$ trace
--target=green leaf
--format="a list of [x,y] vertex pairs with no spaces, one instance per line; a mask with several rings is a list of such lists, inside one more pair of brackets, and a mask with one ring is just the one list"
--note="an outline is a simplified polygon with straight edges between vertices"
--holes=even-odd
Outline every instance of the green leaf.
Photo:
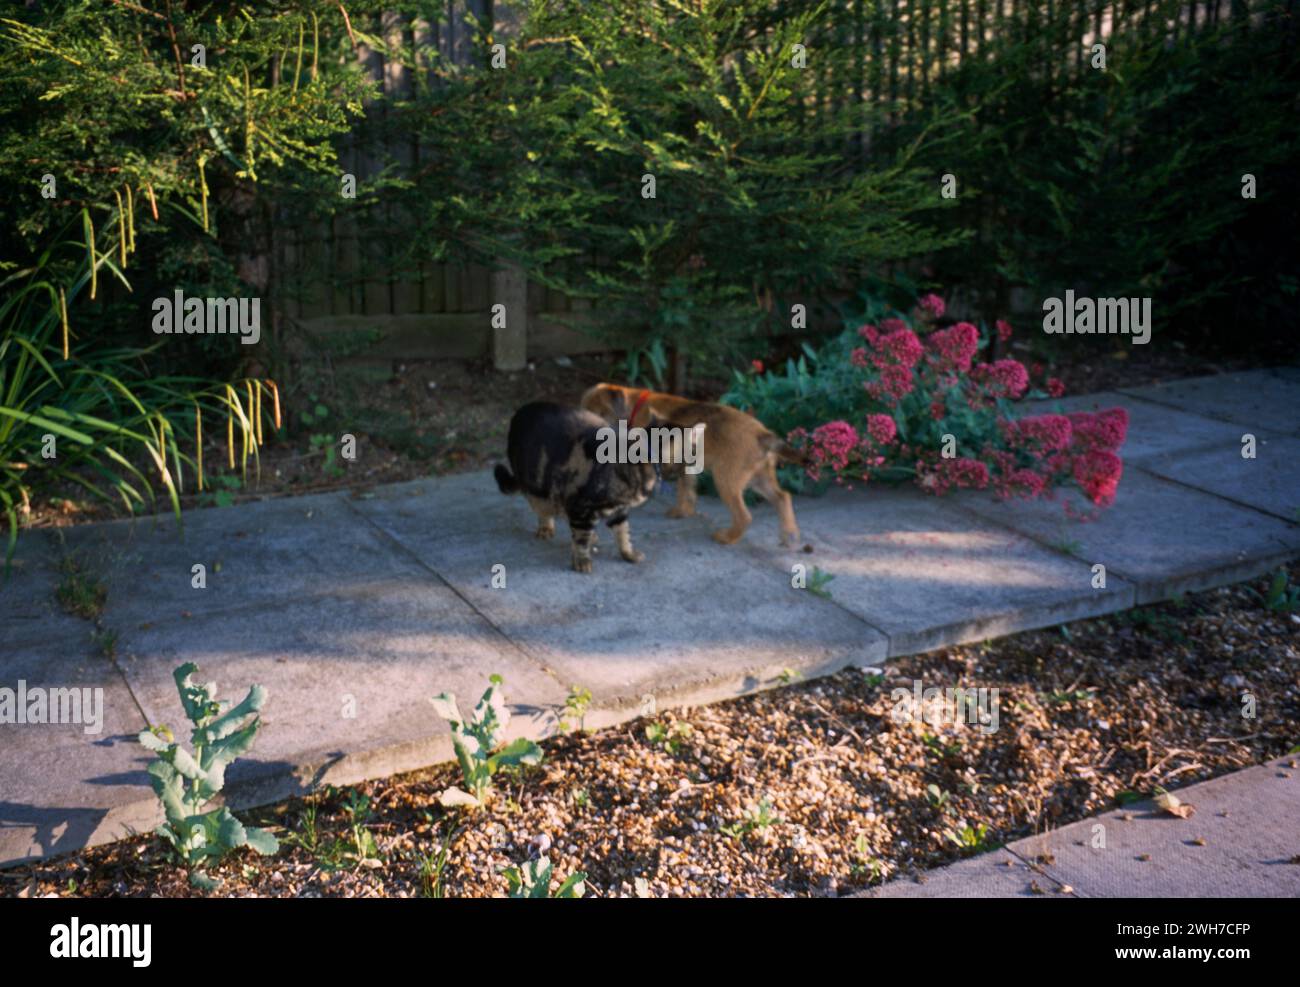
[[203,872],[198,870],[191,870],[189,877],[189,882],[195,887],[209,891],[216,891],[221,885],[222,881]]
[[440,717],[453,723],[459,723],[464,722],[458,709],[454,695],[450,693],[443,693],[433,697],[429,700]]
[[583,872],[575,872],[561,884],[554,894],[553,898],[582,898],[585,894],[585,881],[587,875]]
[[525,738],[518,738],[490,758],[494,766],[523,764],[528,765],[535,765],[541,762],[543,755],[541,748],[535,743]]
[[226,849],[232,849],[244,846],[248,840],[248,835],[247,831],[240,821],[230,813],[228,809],[222,809],[217,817],[218,829],[217,837],[219,845]]
[[476,808],[480,806],[480,801],[472,795],[456,787],[450,787],[439,795],[439,803],[447,808],[462,807],[472,807]]
[[279,850],[279,843],[276,837],[265,829],[254,827],[248,827],[245,832],[247,845],[260,855],[267,856],[276,854]]
[[165,740],[157,735],[151,730],[143,730],[137,736],[138,742],[151,751],[158,752],[166,751],[171,746],[173,742]]
[[247,729],[243,722],[245,718],[261,709],[267,700],[267,692],[261,685],[253,685],[244,700],[204,728],[202,743],[213,744],[228,736]]

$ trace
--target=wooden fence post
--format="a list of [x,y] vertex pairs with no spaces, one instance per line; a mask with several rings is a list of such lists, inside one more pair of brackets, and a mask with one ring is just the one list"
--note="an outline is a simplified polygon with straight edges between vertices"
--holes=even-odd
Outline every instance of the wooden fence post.
[[[497,371],[519,371],[527,365],[529,326],[529,285],[527,276],[519,265],[505,262],[491,273],[491,294],[488,305],[491,316],[491,342],[493,365]],[[493,41],[506,43],[517,34],[520,13],[505,3],[496,3],[492,0],[465,0],[469,10],[483,22],[493,28]],[[507,54],[507,66],[511,56]]]
[[523,270],[516,265],[507,265],[492,272],[490,308],[492,353],[494,370],[503,371],[516,371],[524,369],[527,361],[528,318],[528,280]]

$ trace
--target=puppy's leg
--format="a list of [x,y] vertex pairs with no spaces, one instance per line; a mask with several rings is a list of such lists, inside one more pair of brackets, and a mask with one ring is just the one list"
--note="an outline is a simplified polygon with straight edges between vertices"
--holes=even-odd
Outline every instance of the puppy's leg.
[[606,523],[611,528],[615,535],[621,557],[631,563],[638,563],[644,560],[644,554],[634,549],[631,542],[627,513],[619,512],[608,519]]
[[570,522],[572,545],[572,568],[579,573],[590,573],[592,569],[592,550],[594,543],[594,518],[590,517],[570,518]]
[[751,484],[778,512],[781,531],[780,543],[784,546],[796,545],[800,536],[792,505],[792,498],[789,493],[780,488],[777,477],[775,464],[767,461],[751,480]]
[[538,517],[538,526],[535,537],[542,540],[547,540],[553,537],[555,532],[555,523],[556,509],[548,502],[529,495],[527,499],[530,506]]
[[724,531],[714,531],[713,536],[714,540],[722,544],[732,544],[742,536],[752,521],[752,516],[745,505],[743,493],[747,477],[742,476],[738,477],[726,471],[715,470],[714,477],[720,498],[731,514],[732,520],[731,527]]
[[675,478],[676,490],[676,505],[668,510],[667,516],[671,518],[682,518],[694,516],[696,507],[696,476],[681,470]]

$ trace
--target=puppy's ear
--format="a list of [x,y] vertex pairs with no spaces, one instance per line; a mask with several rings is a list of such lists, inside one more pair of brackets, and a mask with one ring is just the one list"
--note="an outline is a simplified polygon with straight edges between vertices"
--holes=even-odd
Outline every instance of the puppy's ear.
[[589,389],[584,395],[580,403],[581,407],[598,415],[607,420],[616,420],[615,416],[619,408],[620,396],[606,385],[598,384]]

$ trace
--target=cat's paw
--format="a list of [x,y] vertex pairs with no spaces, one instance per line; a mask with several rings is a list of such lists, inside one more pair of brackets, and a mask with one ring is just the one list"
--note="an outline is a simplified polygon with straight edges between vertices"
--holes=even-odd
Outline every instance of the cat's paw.
[[553,524],[548,526],[544,525],[539,525],[535,534],[536,539],[541,540],[549,540],[553,538],[555,534],[555,528]]
[[740,534],[733,534],[728,530],[713,532],[712,537],[715,542],[724,545],[731,545],[739,539]]
[[634,549],[629,552],[625,552],[621,553],[621,557],[626,561],[635,564],[644,561],[645,557],[643,552]]
[[695,512],[694,507],[684,508],[675,506],[666,511],[666,516],[670,518],[679,519],[694,516]]
[[572,559],[572,567],[576,572],[588,574],[592,572],[592,559],[575,556]]

